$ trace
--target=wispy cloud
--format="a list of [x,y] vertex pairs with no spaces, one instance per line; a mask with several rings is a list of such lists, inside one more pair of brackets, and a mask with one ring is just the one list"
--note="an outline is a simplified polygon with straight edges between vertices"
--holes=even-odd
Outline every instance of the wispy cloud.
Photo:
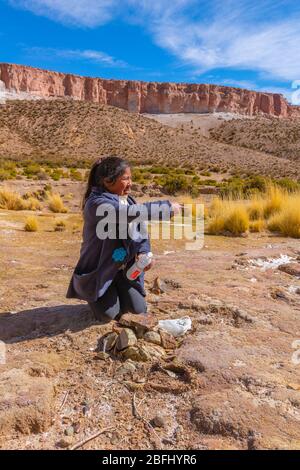
[[49,58],[56,57],[60,57],[65,59],[78,60],[84,60],[105,66],[110,67],[124,68],[129,66],[126,62],[119,60],[109,55],[104,52],[95,50],[63,49],[48,48],[36,47],[26,47],[25,49],[27,53],[38,55]]
[[215,1],[215,11],[211,12],[208,19],[204,14],[201,18],[192,19],[185,14],[179,15],[175,14],[157,21],[150,26],[154,38],[158,45],[167,49],[181,61],[196,68],[199,74],[218,68],[231,68],[249,70],[262,71],[270,76],[288,80],[300,78],[299,46],[300,42],[300,8],[296,7],[293,12],[282,18],[282,2],[263,0],[255,7],[247,0],[235,3],[230,0],[224,0],[224,2]]
[[290,81],[300,78],[299,46],[300,42],[300,4],[292,0],[262,0],[258,3],[251,0],[130,0],[119,1],[115,0],[7,0],[15,6],[27,9],[37,14],[47,16],[55,20],[83,27],[95,27],[108,22],[119,15],[124,21],[137,23],[147,30],[154,43],[174,56],[178,65],[189,65],[192,73],[200,75],[212,70],[219,69],[251,70],[258,72],[271,79]]
[[46,16],[53,20],[67,24],[71,24],[76,26],[93,27],[104,24],[110,20],[114,15],[119,2],[116,0],[8,0],[11,5],[34,13],[41,16]]

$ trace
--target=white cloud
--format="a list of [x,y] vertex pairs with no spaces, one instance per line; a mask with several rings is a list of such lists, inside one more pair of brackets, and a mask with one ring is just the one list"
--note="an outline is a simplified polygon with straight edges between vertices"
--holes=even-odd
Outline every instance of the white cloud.
[[35,47],[27,48],[26,47],[26,51],[32,54],[38,55],[42,55],[44,57],[58,57],[75,60],[86,60],[95,63],[110,67],[124,68],[129,65],[125,62],[117,59],[101,51],[93,50],[64,49],[47,48]]
[[37,15],[46,16],[53,20],[64,23],[87,27],[93,27],[101,25],[109,21],[113,17],[118,4],[118,0],[9,0],[10,4],[16,7],[31,11]]
[[[270,7],[270,0],[265,0],[255,7],[250,7],[248,1],[241,2],[237,5],[229,0],[225,0],[208,22],[205,16],[199,20],[192,20],[185,15],[173,15],[172,17],[164,18],[150,26],[151,30],[158,45],[167,49],[181,61],[196,68],[199,74],[218,68],[229,68],[262,71],[270,76],[288,80],[300,78],[299,46],[300,42],[300,10],[293,15],[281,18],[275,14],[280,12],[274,9],[274,3],[279,7],[282,2],[273,2],[270,15],[264,16],[264,11]],[[241,9],[241,3],[245,5]]]
[[54,20],[86,27],[95,27],[103,24],[118,16],[129,22],[135,22],[147,30],[156,44],[170,53],[176,58],[179,66],[188,65],[194,73],[200,74],[219,68],[257,71],[271,79],[289,80],[300,79],[299,45],[300,41],[300,4],[292,0],[262,0],[258,3],[251,0],[138,0],[9,0],[11,4],[24,8],[40,15],[48,16]]

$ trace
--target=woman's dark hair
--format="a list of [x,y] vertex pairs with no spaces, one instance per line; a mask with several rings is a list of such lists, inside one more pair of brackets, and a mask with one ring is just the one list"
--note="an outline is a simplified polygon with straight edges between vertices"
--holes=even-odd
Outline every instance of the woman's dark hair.
[[114,183],[118,177],[123,175],[126,169],[130,166],[128,162],[120,157],[114,156],[110,156],[101,158],[95,161],[91,168],[88,179],[86,191],[84,195],[83,200],[82,207],[84,208],[85,203],[91,192],[93,186],[105,187],[104,183],[104,179],[110,183]]

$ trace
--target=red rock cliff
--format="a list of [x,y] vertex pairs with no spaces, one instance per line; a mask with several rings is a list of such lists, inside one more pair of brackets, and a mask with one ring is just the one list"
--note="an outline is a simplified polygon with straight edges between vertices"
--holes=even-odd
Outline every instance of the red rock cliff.
[[146,113],[188,113],[229,112],[249,115],[264,114],[282,117],[295,116],[300,116],[300,107],[290,105],[283,96],[279,94],[265,93],[236,88],[207,84],[194,84],[143,82],[138,81],[112,80],[85,77],[61,73],[19,65],[2,63],[0,67],[0,79],[8,91],[13,91],[17,93],[24,92],[45,98],[56,97],[69,97],[80,100],[86,100],[118,107],[125,109],[131,112]]

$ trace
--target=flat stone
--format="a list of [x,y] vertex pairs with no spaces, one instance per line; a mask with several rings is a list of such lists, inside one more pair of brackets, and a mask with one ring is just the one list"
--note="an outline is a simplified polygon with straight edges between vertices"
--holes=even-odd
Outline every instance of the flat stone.
[[151,289],[151,292],[155,294],[159,294],[167,292],[168,289],[166,283],[158,277],[157,276],[154,280],[153,285]]
[[73,436],[74,432],[74,427],[72,426],[70,426],[66,428],[65,431],[65,435],[68,436]]
[[73,427],[74,431],[74,433],[78,434],[79,433],[81,428],[80,423],[81,422],[76,422],[78,423],[75,423]]
[[270,294],[272,298],[276,300],[278,299],[282,300],[289,301],[289,298],[284,291],[280,288],[274,288],[273,290],[272,288],[271,294]]
[[287,385],[288,387],[289,388],[296,391],[300,391],[300,383],[298,384],[290,383]]
[[292,276],[299,277],[300,279],[300,263],[287,263],[289,264],[285,264],[278,267],[278,271],[279,270],[288,274]]
[[56,445],[61,448],[63,448],[65,449],[69,447],[73,444],[73,437],[71,436],[67,436],[58,441]]
[[147,343],[140,345],[140,350],[147,356],[151,359],[159,359],[164,356],[165,356],[165,352],[163,348],[157,345]]
[[161,414],[157,414],[150,422],[153,427],[165,428],[166,427],[166,423],[164,418]]
[[116,375],[124,375],[135,372],[136,371],[136,367],[134,363],[129,359],[116,371]]
[[146,315],[142,314],[138,315],[127,313],[129,314],[125,314],[119,319],[119,324],[125,327],[133,328],[136,332],[138,330],[143,331],[143,333],[150,330],[154,328],[157,322],[155,318],[151,315],[147,314]]
[[154,359],[159,359],[165,355],[164,349],[159,346],[152,344],[146,343],[128,347],[121,352],[123,359],[130,359],[133,361],[145,362],[150,361]]
[[97,353],[96,358],[97,359],[102,360],[106,360],[110,357],[109,354],[103,351],[101,351]]
[[232,310],[232,314],[234,319],[237,320],[242,320],[248,323],[253,323],[255,322],[255,318],[251,316],[246,312],[245,311],[235,307]]
[[118,334],[115,332],[111,332],[107,334],[100,338],[99,342],[98,349],[102,351],[111,351],[115,345],[118,338]]
[[162,344],[161,335],[157,332],[153,331],[150,331],[146,332],[143,338],[147,342],[155,344],[160,345]]
[[127,328],[123,328],[125,329],[122,329],[117,340],[116,345],[117,350],[120,351],[131,346],[134,346],[137,342],[137,338],[135,334],[132,329]]
[[177,346],[177,342],[175,338],[170,334],[169,333],[162,330],[160,330],[161,343],[164,348],[167,349],[175,349]]
[[125,359],[130,359],[134,361],[146,362],[147,361],[151,360],[151,356],[144,351],[144,350],[137,346],[131,346],[122,351],[122,357]]

